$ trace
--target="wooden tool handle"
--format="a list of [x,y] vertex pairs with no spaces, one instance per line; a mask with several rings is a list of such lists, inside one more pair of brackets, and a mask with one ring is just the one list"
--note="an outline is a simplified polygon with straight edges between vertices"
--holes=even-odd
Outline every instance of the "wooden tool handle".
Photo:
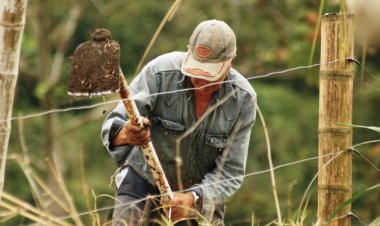
[[[163,195],[161,199],[164,203],[165,202],[174,198],[172,191],[166,177],[159,160],[154,148],[152,142],[142,145],[144,155],[150,168],[154,178],[157,186],[161,194]],[[131,98],[130,92],[129,92],[127,83],[124,77],[123,73],[120,68],[120,90],[119,92],[128,115],[131,120],[137,120],[140,116],[138,110],[135,103]]]

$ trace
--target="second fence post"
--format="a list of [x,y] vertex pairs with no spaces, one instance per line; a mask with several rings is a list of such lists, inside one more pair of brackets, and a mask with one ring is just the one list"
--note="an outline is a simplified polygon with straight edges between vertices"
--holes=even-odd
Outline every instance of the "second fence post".
[[[352,61],[346,59],[353,58],[354,46],[354,37],[353,20],[354,18],[352,14],[327,14],[322,17],[321,24],[321,58],[319,92],[319,118],[318,139],[319,157],[318,198],[318,218],[320,225],[326,225],[330,216],[337,207],[351,197],[352,189],[352,156],[350,151],[346,151],[352,146],[352,127],[343,124],[352,124],[352,105],[353,85],[354,69]],[[348,205],[335,215],[337,218],[332,221],[330,225],[339,226],[345,226],[350,225],[350,219],[347,214],[351,211],[351,206]],[[345,152],[338,154],[341,151]]]

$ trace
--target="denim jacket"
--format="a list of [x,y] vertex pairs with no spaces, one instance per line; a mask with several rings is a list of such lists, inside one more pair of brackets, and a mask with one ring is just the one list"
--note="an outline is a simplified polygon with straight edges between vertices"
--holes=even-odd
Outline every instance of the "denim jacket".
[[[222,100],[226,101],[217,107],[190,133],[180,141],[179,153],[182,161],[181,172],[184,189],[200,189],[202,196],[202,208],[201,213],[207,215],[216,208],[223,207],[225,199],[233,195],[241,185],[244,177],[251,131],[256,115],[256,93],[246,79],[235,70],[231,68],[225,81],[219,90],[214,94],[210,104],[210,108]],[[159,158],[168,180],[173,190],[178,189],[176,158],[176,142],[184,133],[196,123],[192,85],[189,77],[183,75],[180,70],[181,64],[187,53],[181,52],[172,52],[158,57],[147,64],[140,73],[132,82],[129,87],[141,115],[151,120],[151,140]],[[128,119],[123,105],[121,101],[117,106],[107,117],[102,127],[102,140],[111,155],[118,164],[126,163],[150,183],[155,185],[141,148],[127,145],[113,148],[110,143]],[[227,95],[231,95],[227,100],[222,99]]]

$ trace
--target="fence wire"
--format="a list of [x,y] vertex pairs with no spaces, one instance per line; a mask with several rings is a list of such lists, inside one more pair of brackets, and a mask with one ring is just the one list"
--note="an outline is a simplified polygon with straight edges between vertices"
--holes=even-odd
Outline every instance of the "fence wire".
[[[373,143],[379,143],[380,140],[373,140],[354,145],[348,150],[343,150],[322,156],[316,156],[299,160],[292,162],[279,165],[274,167],[273,170],[277,170],[282,168],[291,166],[325,157],[333,157],[326,165],[346,151],[352,151],[367,162],[368,164],[378,172],[380,172],[379,168],[356,149],[360,146]],[[18,120],[24,120],[44,116],[50,114],[67,112],[90,109],[110,104],[118,103],[120,99],[115,100],[105,101],[99,103],[58,109],[52,109],[44,112],[34,113],[16,117],[12,117],[9,121]],[[266,74],[246,77],[248,81],[266,78],[277,75],[281,75],[303,69],[309,69],[326,64],[330,64],[343,61],[350,61],[354,62],[365,70],[370,75],[377,80],[380,80],[369,71],[369,69],[362,65],[356,59],[349,58],[345,59],[337,60],[305,66],[299,66],[283,70],[272,72]],[[203,87],[183,89],[169,92],[161,92],[139,97],[142,98],[189,91],[207,87],[207,85]],[[86,211],[78,213],[78,217],[101,212],[113,209],[115,205],[107,206],[90,211]],[[156,195],[136,200],[136,201],[128,203],[120,204],[120,206],[133,206],[140,202],[143,202],[153,198],[159,199],[162,195]],[[244,178],[262,174],[269,173],[272,169],[266,169],[247,173],[243,176]],[[319,172],[317,172],[305,191],[301,202],[299,211],[300,211],[306,196],[315,180]],[[200,186],[211,186],[219,183],[223,183],[229,180],[241,179],[241,177],[232,177],[225,180],[221,180],[214,183]],[[61,220],[70,219],[74,216],[69,215],[60,218]],[[351,212],[346,215],[340,217],[357,216]],[[9,120],[2,119],[0,122],[5,122]],[[231,80],[221,82],[219,83],[231,82]],[[373,88],[378,89],[374,85]],[[360,222],[365,225],[361,220]],[[135,98],[131,99],[135,101]],[[29,225],[35,225],[34,223]]]
[[[356,144],[349,148],[345,150],[340,150],[336,152],[327,154],[322,156],[316,156],[303,159],[292,162],[279,165],[274,167],[273,170],[278,170],[287,167],[314,160],[318,160],[319,158],[332,157],[323,167],[325,167],[338,157],[343,153],[347,151],[351,151],[361,146],[374,143],[380,143],[380,140],[371,140],[360,143]],[[115,207],[124,207],[124,206],[132,208],[140,202],[144,202],[151,199],[159,199],[167,194],[161,194],[159,195],[153,195],[130,202],[126,203],[108,206],[89,211],[84,211],[77,214],[76,217],[81,217],[105,211],[111,210]],[[301,202],[299,207],[299,211],[301,211],[306,195],[309,191],[310,188],[314,182],[318,174],[318,171],[309,184],[304,194]],[[264,169],[266,170],[261,170],[247,173],[242,177],[245,178],[262,174],[268,173],[272,170],[268,169]],[[219,183],[223,183],[232,180],[241,179],[241,175],[240,177],[231,177],[231,178],[208,184],[202,185],[200,187],[211,186]],[[348,216],[352,217],[354,214],[351,212],[346,215],[334,218],[333,220],[337,220],[341,218],[348,217]],[[70,215],[65,216],[57,219],[64,220],[70,219],[74,216]],[[372,166],[376,166],[372,163],[371,164]],[[362,224],[363,222],[355,215],[359,219]],[[377,167],[373,167],[376,169],[377,171]],[[38,225],[33,223],[32,225]]]
[[[105,101],[102,102],[88,105],[78,106],[59,109],[53,109],[46,111],[38,113],[33,113],[22,116],[15,116],[10,119],[11,121],[18,120],[23,120],[32,118],[39,117],[54,113],[59,113],[75,111],[95,108],[101,106],[110,104],[114,104],[120,101],[120,99],[115,100]],[[249,76],[245,78],[250,81],[253,80],[267,78],[272,76],[285,74],[291,72],[304,69],[309,69],[326,64],[331,64],[339,62],[348,61],[352,61],[356,63],[361,67],[365,68],[366,71],[372,76],[376,78],[369,70],[362,65],[355,59],[349,58],[345,58],[347,59],[342,59],[321,63],[303,66],[299,66],[291,68],[255,76]],[[168,94],[172,94],[196,90],[199,90],[211,85],[220,84],[231,82],[237,82],[241,80],[229,80],[227,81],[223,81],[216,83],[209,84],[201,87],[181,89],[173,91],[160,92],[147,95],[142,95],[138,98],[145,98],[163,95]],[[10,121],[3,118],[0,122]],[[137,98],[132,97],[131,100],[136,100]]]

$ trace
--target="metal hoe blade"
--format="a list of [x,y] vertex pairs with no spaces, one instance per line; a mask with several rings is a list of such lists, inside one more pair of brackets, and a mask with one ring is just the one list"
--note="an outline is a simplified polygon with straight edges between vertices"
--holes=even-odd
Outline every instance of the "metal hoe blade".
[[119,84],[120,78],[119,74],[120,60],[120,47],[118,42],[112,40],[110,31],[102,28],[103,29],[96,29],[90,41],[85,42],[78,46],[73,55],[72,60],[71,74],[68,85],[68,95],[79,97],[82,96],[94,96],[105,95],[117,92],[119,92]]

